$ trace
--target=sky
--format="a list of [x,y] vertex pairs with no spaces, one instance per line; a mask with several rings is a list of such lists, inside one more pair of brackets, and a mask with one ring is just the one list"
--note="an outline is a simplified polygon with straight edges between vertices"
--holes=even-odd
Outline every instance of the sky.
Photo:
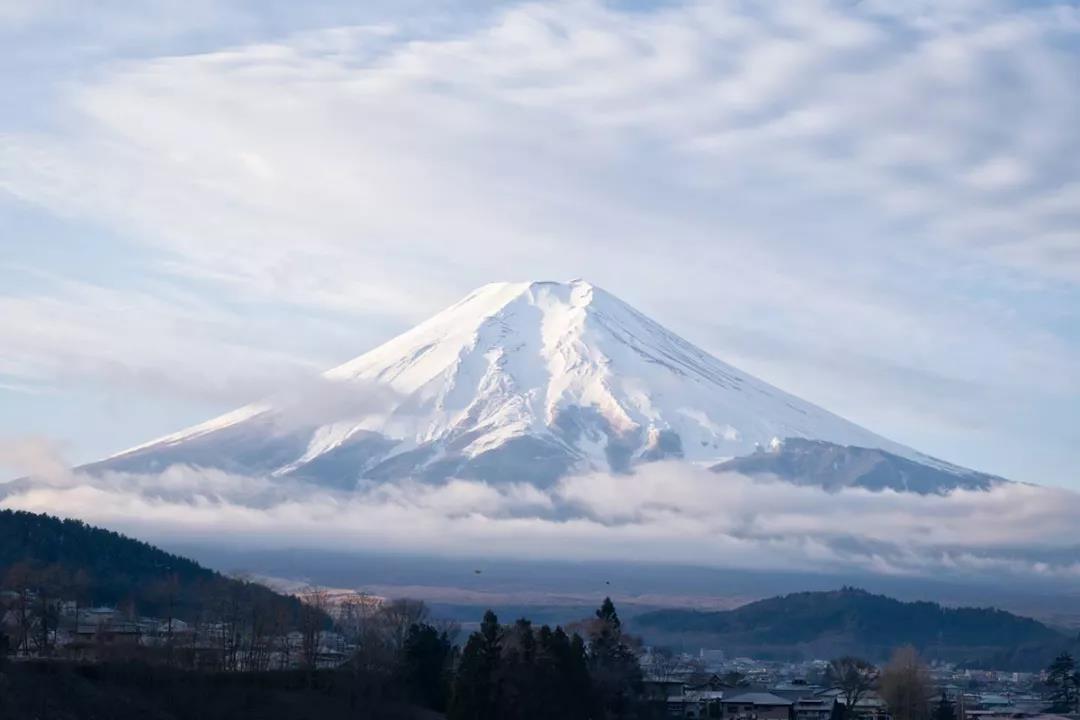
[[[216,415],[360,354],[490,281],[586,277],[727,362],[901,443],[959,464],[1028,482],[1080,490],[1080,21],[1076,3],[969,0],[745,2],[327,2],[0,2],[0,363],[0,440],[29,454],[44,446],[71,464],[93,460]],[[21,459],[0,451],[0,471],[14,472]]]

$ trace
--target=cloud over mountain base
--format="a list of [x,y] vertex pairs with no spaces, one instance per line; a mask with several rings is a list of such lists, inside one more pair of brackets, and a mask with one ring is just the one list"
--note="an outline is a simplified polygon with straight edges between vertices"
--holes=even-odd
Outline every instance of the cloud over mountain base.
[[837,492],[753,479],[735,474],[716,474],[682,463],[652,463],[625,475],[593,474],[570,477],[545,490],[523,483],[495,484],[457,479],[437,484],[403,481],[364,485],[349,493],[290,481],[174,465],[158,474],[58,472],[56,463],[39,463],[43,471],[35,478],[0,486],[0,506],[74,517],[153,541],[213,540],[249,548],[305,547],[326,550],[409,552],[537,559],[656,561],[679,564],[780,570],[855,571],[891,575],[1010,576],[1066,581],[1080,580],[1080,495],[1059,489],[1010,483],[987,491],[957,491],[941,496],[847,489]]

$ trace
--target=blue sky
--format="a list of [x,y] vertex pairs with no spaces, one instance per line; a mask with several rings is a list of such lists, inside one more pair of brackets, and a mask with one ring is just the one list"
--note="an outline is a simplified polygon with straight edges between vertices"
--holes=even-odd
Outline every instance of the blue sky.
[[680,3],[373,3],[13,2],[0,1],[1,85],[5,99],[0,132],[0,439],[43,438],[73,462],[87,461],[191,424],[363,352],[489,280],[585,277],[729,362],[907,445],[961,464],[1027,481],[1080,488],[1080,94],[1080,9],[1073,3],[918,2]]

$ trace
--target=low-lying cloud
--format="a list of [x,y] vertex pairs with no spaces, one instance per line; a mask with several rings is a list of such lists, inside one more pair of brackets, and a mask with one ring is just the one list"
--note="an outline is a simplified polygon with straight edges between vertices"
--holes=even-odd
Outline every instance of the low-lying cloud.
[[236,475],[217,470],[175,466],[155,475],[61,471],[37,458],[34,468],[44,473],[29,480],[0,487],[0,506],[75,517],[153,541],[214,540],[248,548],[307,548],[556,559],[605,559],[783,570],[856,571],[896,575],[1017,576],[1067,580],[1080,579],[1080,495],[1066,490],[1008,483],[989,491],[957,491],[941,496],[851,489],[835,492],[709,471],[677,462],[645,465],[628,475],[591,474],[569,477],[547,489],[514,482],[496,484],[458,479],[440,484],[406,481],[373,483],[345,493],[288,479]]

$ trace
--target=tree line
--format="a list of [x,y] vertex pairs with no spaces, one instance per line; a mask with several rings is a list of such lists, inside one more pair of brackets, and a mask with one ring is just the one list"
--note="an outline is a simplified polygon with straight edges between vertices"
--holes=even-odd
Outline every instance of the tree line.
[[374,612],[373,622],[361,621],[353,635],[357,648],[348,666],[367,698],[383,698],[399,693],[416,705],[447,714],[449,720],[521,720],[606,718],[611,720],[640,717],[642,710],[642,673],[635,650],[636,640],[625,634],[613,602],[606,598],[593,617],[570,630],[546,625],[537,628],[524,617],[504,626],[492,610],[485,613],[479,627],[459,647],[454,640],[459,628],[451,624],[432,622],[424,605],[415,601],[395,601]]

